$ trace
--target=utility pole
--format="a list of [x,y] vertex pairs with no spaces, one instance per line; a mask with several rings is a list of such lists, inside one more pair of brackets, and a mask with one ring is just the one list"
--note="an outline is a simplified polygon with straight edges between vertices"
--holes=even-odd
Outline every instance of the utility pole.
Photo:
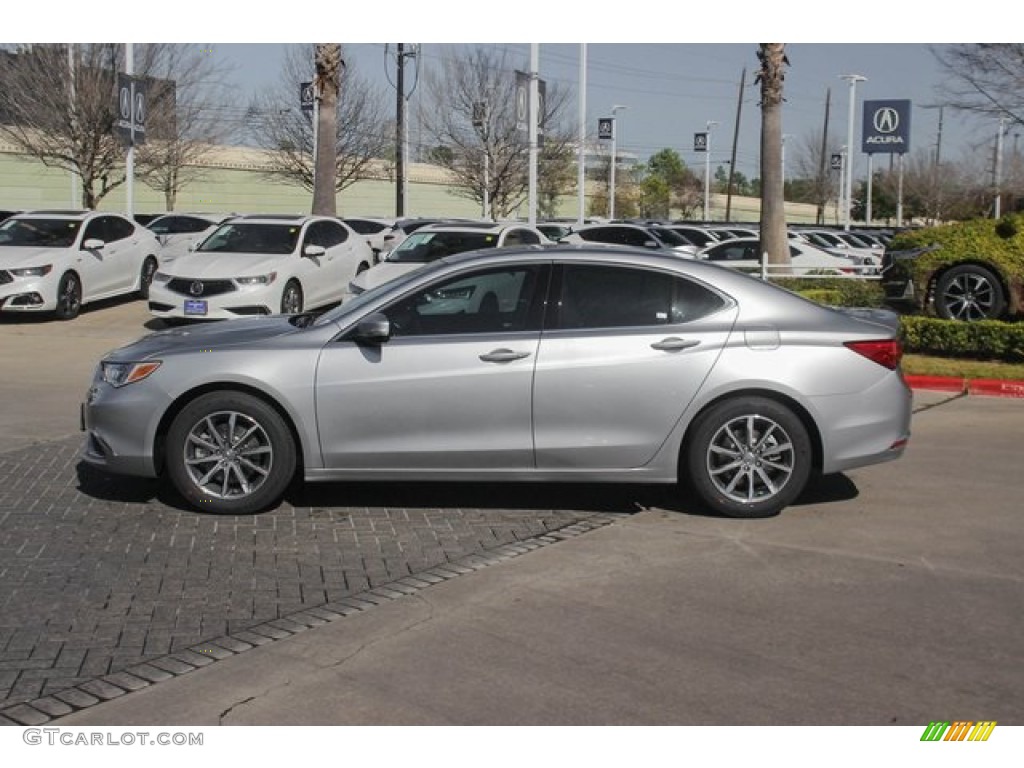
[[826,98],[823,130],[819,163],[818,184],[819,190],[817,195],[819,199],[817,207],[816,223],[820,225],[825,224],[825,208],[828,196],[830,197],[829,186],[826,182],[826,159],[828,155],[828,136],[830,112],[830,87],[826,91]]
[[405,176],[406,172],[405,163],[405,109],[406,105],[404,89],[404,68],[405,52],[403,43],[397,43],[397,65],[396,88],[397,103],[396,109],[396,218],[405,217]]
[[741,73],[741,77],[738,92],[738,97],[732,150],[731,155],[727,186],[727,197],[725,217],[726,221],[731,221],[731,204],[733,184],[735,171],[738,140],[745,82],[746,67],[744,67]]
[[1001,116],[999,120],[995,151],[993,179],[994,185],[994,218],[997,219],[1001,217],[1001,184],[1003,152],[1003,139],[1006,123],[1006,116]]

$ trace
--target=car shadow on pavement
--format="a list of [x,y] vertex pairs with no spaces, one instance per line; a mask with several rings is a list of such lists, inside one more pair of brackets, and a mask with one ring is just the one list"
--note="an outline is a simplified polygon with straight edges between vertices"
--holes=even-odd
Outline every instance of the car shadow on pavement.
[[[305,483],[295,480],[286,492],[284,502],[295,508],[361,508],[537,510],[630,514],[653,508],[699,517],[719,517],[693,495],[672,485],[544,483],[392,482],[355,482]],[[159,503],[176,510],[203,515],[214,514],[193,509],[166,480],[111,475],[81,461],[77,466],[78,490],[93,499],[125,503]],[[857,487],[845,474],[814,478],[792,507],[852,500],[860,494]]]

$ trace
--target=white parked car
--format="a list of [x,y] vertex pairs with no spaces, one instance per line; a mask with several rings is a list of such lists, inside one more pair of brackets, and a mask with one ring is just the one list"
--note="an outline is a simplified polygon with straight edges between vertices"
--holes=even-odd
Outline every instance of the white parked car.
[[[792,271],[794,275],[817,273],[833,274],[837,276],[859,276],[872,273],[875,269],[872,264],[862,263],[849,257],[836,255],[803,242],[790,239],[789,244]],[[699,258],[737,269],[753,272],[760,270],[762,251],[759,238],[746,237],[725,241],[704,249],[700,253]],[[769,277],[773,272],[769,267]]]
[[155,234],[161,244],[160,263],[164,264],[188,252],[215,230],[223,222],[236,214],[218,213],[169,213],[155,219],[147,224],[147,228]]
[[0,312],[53,312],[58,319],[67,320],[77,316],[83,304],[134,292],[145,298],[158,264],[159,243],[153,233],[126,217],[118,214],[89,211],[37,211],[15,215],[0,223]]
[[364,238],[335,218],[323,216],[266,214],[239,216],[224,222],[193,251],[175,259],[154,276],[149,297],[149,309],[156,317],[182,319],[225,319],[248,315],[292,314],[341,302],[350,279],[372,263],[372,253]]
[[552,244],[536,227],[517,223],[462,222],[426,225],[409,234],[381,263],[356,277],[349,286],[351,294],[356,295],[446,256],[473,250],[514,246]]
[[373,251],[375,262],[379,260],[380,253],[385,250],[385,237],[392,232],[397,220],[393,218],[345,217],[341,220],[357,233],[363,235]]
[[599,243],[666,250],[684,258],[694,258],[698,252],[699,248],[679,233],[667,227],[656,225],[643,225],[619,223],[589,225],[578,228],[563,238],[560,242],[581,244],[590,243]]

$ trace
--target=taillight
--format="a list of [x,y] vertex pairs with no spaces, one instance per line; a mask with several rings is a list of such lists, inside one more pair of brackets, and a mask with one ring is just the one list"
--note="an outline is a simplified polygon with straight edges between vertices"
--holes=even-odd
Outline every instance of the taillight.
[[878,340],[845,342],[845,346],[878,364],[892,370],[897,368],[902,358],[903,350],[900,341],[896,339]]

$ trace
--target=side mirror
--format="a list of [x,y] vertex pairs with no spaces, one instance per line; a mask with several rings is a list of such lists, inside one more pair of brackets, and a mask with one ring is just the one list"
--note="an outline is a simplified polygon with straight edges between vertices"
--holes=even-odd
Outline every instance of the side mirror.
[[350,338],[360,344],[378,345],[389,341],[391,334],[391,327],[389,319],[383,313],[374,312],[360,320]]
[[325,247],[320,245],[311,244],[305,246],[302,253],[303,257],[307,257],[310,258],[322,256],[326,253]]
[[84,241],[83,248],[87,250],[98,250],[103,248],[105,244],[104,241],[98,238],[91,238]]

